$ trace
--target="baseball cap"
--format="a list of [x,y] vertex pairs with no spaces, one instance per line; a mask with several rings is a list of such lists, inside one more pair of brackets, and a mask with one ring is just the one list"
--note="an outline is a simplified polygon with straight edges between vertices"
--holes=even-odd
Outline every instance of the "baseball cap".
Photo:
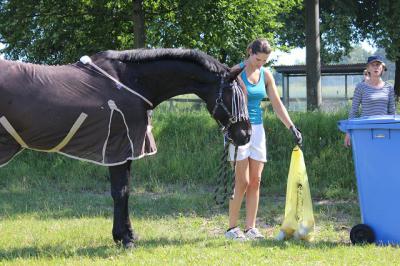
[[384,61],[382,57],[379,55],[372,55],[374,56],[369,56],[367,60],[367,64],[369,64],[373,62],[378,62],[382,63],[382,66],[383,64],[385,70],[386,70],[386,66]]

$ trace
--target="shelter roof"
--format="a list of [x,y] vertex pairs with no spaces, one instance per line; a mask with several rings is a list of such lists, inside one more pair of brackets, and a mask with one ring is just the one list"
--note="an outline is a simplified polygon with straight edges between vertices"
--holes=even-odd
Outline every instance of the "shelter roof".
[[[362,63],[358,64],[347,64],[325,65],[321,65],[321,74],[361,74],[364,70],[366,68],[366,64],[365,63]],[[273,67],[276,71],[285,75],[306,75],[306,65],[280,65],[278,66],[273,66]]]

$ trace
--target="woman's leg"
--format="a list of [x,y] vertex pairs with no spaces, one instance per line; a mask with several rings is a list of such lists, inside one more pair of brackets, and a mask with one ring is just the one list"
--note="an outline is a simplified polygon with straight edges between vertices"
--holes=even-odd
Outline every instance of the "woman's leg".
[[249,158],[249,181],[246,192],[246,225],[245,229],[255,228],[257,214],[259,201],[260,188],[261,176],[263,170],[264,164],[263,162],[254,160]]
[[247,158],[236,162],[235,188],[234,194],[234,198],[229,201],[229,228],[236,227],[238,222],[240,211],[241,206],[243,199],[245,193],[249,183],[249,159]]

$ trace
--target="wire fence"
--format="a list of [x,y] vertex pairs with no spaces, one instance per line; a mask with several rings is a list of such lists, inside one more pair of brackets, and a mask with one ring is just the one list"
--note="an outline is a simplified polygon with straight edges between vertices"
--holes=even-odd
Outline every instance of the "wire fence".
[[[163,103],[164,108],[171,111],[178,109],[181,110],[188,110],[192,111],[201,110],[206,107],[206,103],[199,98],[192,97],[184,98],[181,96],[178,98],[173,98],[169,99]],[[322,100],[321,110],[325,112],[335,112],[342,109],[346,108],[350,105],[352,97],[348,98],[340,97],[323,97]],[[307,97],[297,97],[295,98],[290,98],[288,103],[285,107],[290,111],[299,112],[303,112],[307,110]],[[262,108],[272,110],[271,104],[268,98],[264,98],[261,103]]]

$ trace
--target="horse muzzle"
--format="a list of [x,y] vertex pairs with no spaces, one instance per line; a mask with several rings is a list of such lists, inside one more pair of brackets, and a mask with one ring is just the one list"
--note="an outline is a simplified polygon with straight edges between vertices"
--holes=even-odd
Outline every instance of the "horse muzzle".
[[251,129],[243,129],[233,130],[233,129],[228,131],[228,137],[233,143],[235,145],[241,146],[247,144],[250,140],[251,133]]

